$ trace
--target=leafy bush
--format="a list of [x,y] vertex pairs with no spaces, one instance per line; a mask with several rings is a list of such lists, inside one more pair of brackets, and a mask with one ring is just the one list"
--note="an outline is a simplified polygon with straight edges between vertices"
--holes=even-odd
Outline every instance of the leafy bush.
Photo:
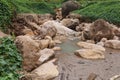
[[21,56],[16,47],[13,41],[13,39],[9,38],[1,38],[0,41],[0,80],[18,80],[19,74],[16,72],[21,69],[21,60],[22,60]]
[[76,11],[76,13],[78,13],[84,16],[92,19],[93,20],[97,20],[95,19],[101,18],[113,23],[119,24],[120,22],[120,6],[119,8],[120,4],[120,1],[100,1],[102,2],[97,2],[93,4],[91,4],[81,9]]

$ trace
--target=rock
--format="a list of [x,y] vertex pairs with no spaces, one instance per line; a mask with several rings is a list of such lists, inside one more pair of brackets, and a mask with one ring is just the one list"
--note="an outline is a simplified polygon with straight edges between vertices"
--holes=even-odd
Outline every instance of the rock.
[[52,63],[55,61],[51,60],[53,61],[50,61],[46,63],[45,63],[42,65],[38,67],[38,68],[31,72],[32,76],[32,80],[47,80],[57,77],[59,73],[57,69],[57,66]]
[[119,74],[117,75],[116,75],[110,78],[109,80],[115,80],[120,79],[120,74]]
[[95,23],[94,21],[90,27],[90,38],[96,41],[97,42],[101,40],[102,38],[113,39],[114,35],[114,31],[112,29],[111,25],[109,23],[102,19],[99,19],[95,21]]
[[77,19],[63,19],[60,23],[69,28],[73,30],[74,30],[77,28],[75,27],[79,25],[79,20]]
[[47,48],[49,47],[50,41],[49,39],[43,39],[39,41],[40,45],[41,50],[42,49]]
[[57,8],[59,9],[55,9],[56,16],[56,20],[61,20],[62,18],[62,8]]
[[1,31],[0,32],[0,38],[1,38],[9,36]]
[[85,42],[95,44],[95,41],[93,40],[88,40]]
[[33,39],[32,40],[30,36],[20,36],[16,37],[16,38],[15,42],[22,55],[23,59],[22,66],[23,64],[23,69],[27,71],[30,71],[37,67],[40,63],[38,60],[40,56],[40,55],[36,53],[40,50],[39,44],[35,41]]
[[62,49],[59,47],[58,47],[51,48],[55,51],[60,51]]
[[105,47],[107,47],[115,49],[120,49],[120,40],[107,40],[105,43]]
[[27,28],[23,29],[23,34],[31,36],[34,36],[34,32],[30,29],[26,27]]
[[55,40],[53,41],[57,44],[61,44],[62,42],[59,40]]
[[119,37],[118,36],[114,36],[113,39],[115,40],[119,40]]
[[51,60],[49,59],[55,55],[55,54],[53,50],[52,49],[48,49],[46,48],[44,49],[39,52],[40,56],[39,61],[42,63],[48,60]]
[[94,73],[91,73],[87,79],[88,80],[95,80],[98,75]]
[[85,42],[78,42],[77,45],[82,48],[89,49],[95,49],[102,52],[105,52],[105,48],[99,45],[94,44]]
[[[13,28],[10,28],[10,32],[13,33],[13,31],[16,36],[22,35],[26,35],[24,34],[29,33],[32,31],[35,32],[39,29],[40,25],[49,20],[52,20],[52,15],[50,14],[35,14],[23,13],[21,14],[17,14],[16,19],[15,17],[12,21],[12,26],[11,27]],[[26,31],[26,30],[23,29],[27,29],[25,28],[30,29]],[[33,34],[37,34],[39,33],[35,33]]]
[[[55,21],[48,21],[44,23],[43,26],[48,26],[50,28],[50,27],[55,27],[57,30],[55,31],[54,35],[56,32],[57,31],[57,34],[65,35],[66,36],[74,35],[76,32],[64,26],[61,23]],[[47,29],[43,31],[49,31],[49,29]],[[51,30],[51,32],[53,33],[54,31]],[[51,33],[49,33],[50,35]],[[51,36],[49,35],[49,36]]]
[[104,46],[104,42],[98,42],[97,45]]
[[76,31],[84,31],[89,32],[90,30],[91,23],[83,23],[79,24],[76,28]]
[[80,7],[79,3],[78,3],[75,1],[67,1],[63,3],[62,6],[62,15],[64,19],[69,13],[70,12],[79,8]]
[[54,41],[52,40],[50,40],[49,44],[49,48],[52,48],[56,45]]
[[67,17],[67,18],[74,19],[79,19],[79,20],[83,17],[79,14],[73,13],[70,13]]
[[78,25],[80,26],[76,26],[76,31],[82,32],[81,39],[82,40],[90,40],[91,39],[90,36],[90,29],[91,23],[82,23],[80,24]]
[[105,58],[104,53],[96,49],[79,49],[81,50],[77,50],[75,53],[75,55],[79,56],[86,59],[104,59]]
[[45,36],[55,37],[54,36],[56,35],[57,31],[56,27],[52,24],[54,23],[49,22],[45,22],[42,26],[41,24],[41,28],[39,28],[38,32],[37,30],[38,35],[41,39],[45,38]]

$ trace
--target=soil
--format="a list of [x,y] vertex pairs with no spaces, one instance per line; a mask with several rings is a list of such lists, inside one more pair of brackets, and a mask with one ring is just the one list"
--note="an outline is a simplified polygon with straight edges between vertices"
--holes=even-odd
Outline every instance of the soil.
[[[59,76],[52,80],[90,80],[90,79],[87,78],[92,74],[94,74],[98,76],[94,79],[91,80],[107,80],[108,80],[112,77],[116,75],[120,74],[120,50],[115,50],[106,48],[105,59],[101,60],[89,60],[78,57],[76,55],[75,56],[73,52],[78,49],[78,46],[76,44],[78,40],[72,40],[74,41],[69,41],[65,42],[60,45],[59,45],[62,49],[62,51],[58,52],[57,52],[56,56],[58,59],[57,64],[58,64]],[[115,80],[120,80],[120,78],[118,79]]]

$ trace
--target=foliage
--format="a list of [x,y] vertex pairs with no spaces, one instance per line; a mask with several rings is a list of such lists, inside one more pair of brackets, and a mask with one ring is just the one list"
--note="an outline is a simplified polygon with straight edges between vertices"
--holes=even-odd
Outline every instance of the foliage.
[[75,12],[80,14],[84,16],[92,19],[93,20],[97,20],[95,19],[101,18],[113,23],[119,24],[120,22],[120,1],[105,1],[107,2],[103,1],[99,1],[101,2],[96,2],[92,4],[88,5],[85,7],[79,10],[75,11]]
[[4,30],[8,27],[5,27],[9,24],[10,24],[11,19],[13,12],[15,8],[16,7],[13,7],[12,3],[9,2],[11,1],[4,0],[0,0],[0,29]]
[[13,41],[13,39],[7,37],[5,38],[0,38],[0,80],[18,80],[19,75],[20,76],[17,72],[17,71],[21,69],[21,60],[22,60],[21,56],[16,47]]

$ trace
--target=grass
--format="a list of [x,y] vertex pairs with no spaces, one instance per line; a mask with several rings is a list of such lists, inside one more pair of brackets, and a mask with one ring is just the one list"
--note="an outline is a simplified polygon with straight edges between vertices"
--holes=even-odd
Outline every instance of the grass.
[[92,4],[90,4],[85,7],[83,7],[83,8],[76,11],[75,12],[80,14],[84,16],[85,17],[87,17],[91,19],[91,20],[95,20],[101,18],[106,20],[112,23],[119,24],[120,22],[120,1],[98,1],[100,2],[96,2]]

